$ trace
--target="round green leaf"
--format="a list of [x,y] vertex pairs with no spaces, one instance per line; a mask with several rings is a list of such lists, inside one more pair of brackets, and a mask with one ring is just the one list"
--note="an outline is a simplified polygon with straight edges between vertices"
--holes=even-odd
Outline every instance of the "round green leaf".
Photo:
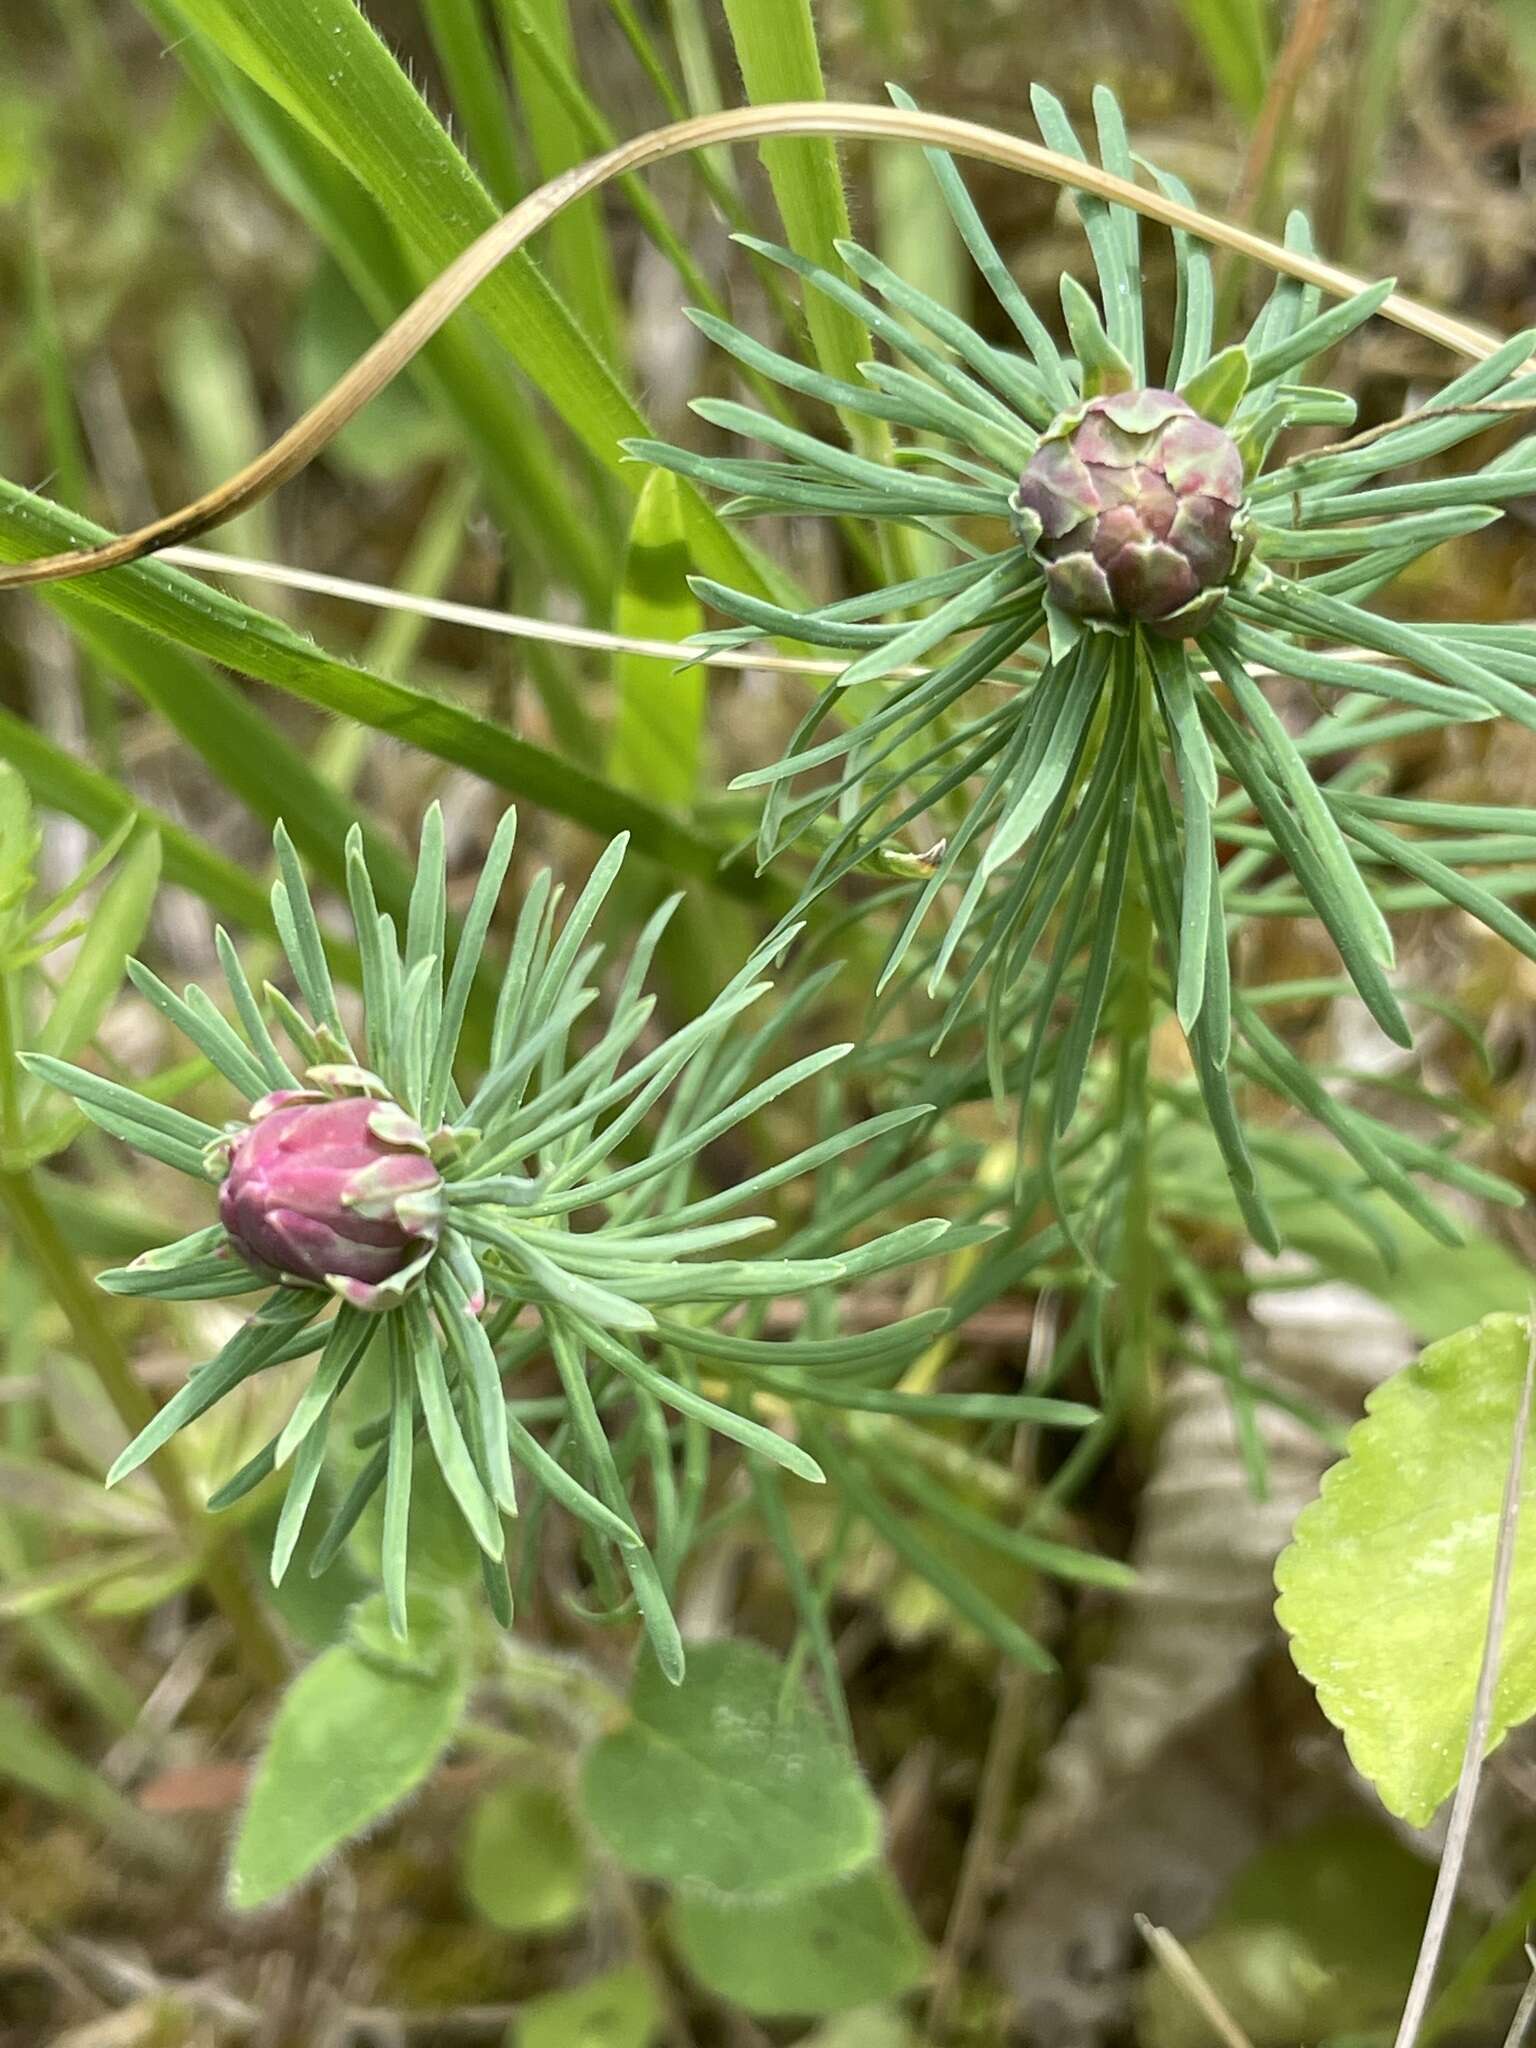
[[631,1691],[631,1721],[593,1747],[583,1776],[583,1796],[591,1822],[626,1868],[647,1876],[734,1893],[769,1894],[817,1884],[865,1865],[879,1847],[880,1814],[866,1783],[824,1718],[769,1654],[750,1643],[724,1641],[690,1649],[685,1682],[674,1687],[647,1656]]
[[[1427,1822],[1456,1786],[1484,1641],[1501,1502],[1527,1354],[1526,1320],[1501,1313],[1435,1344],[1371,1395],[1365,1419],[1350,1433],[1347,1456],[1325,1476],[1320,1498],[1304,1511],[1277,1568],[1280,1620],[1291,1636],[1293,1657],[1389,1811],[1418,1826]],[[1490,1747],[1536,1710],[1536,1460],[1528,1460]]]
[[884,1867],[875,1866],[834,1884],[772,1900],[725,1901],[700,1895],[682,1897],[675,1906],[670,1923],[677,1949],[706,1988],[754,2014],[765,2016],[838,2012],[902,1994],[923,1979],[929,1953],[899,1890]]
[[512,1780],[496,1787],[481,1800],[471,1817],[464,1845],[463,1878],[465,1892],[478,1912],[495,1927],[511,1932],[534,1932],[557,1928],[580,1912],[586,1893],[585,1859],[563,1800],[546,1786]]
[[660,2031],[662,2014],[656,1991],[647,1971],[632,1963],[570,1989],[552,1993],[527,2002],[511,2038],[516,2048],[647,2048]]

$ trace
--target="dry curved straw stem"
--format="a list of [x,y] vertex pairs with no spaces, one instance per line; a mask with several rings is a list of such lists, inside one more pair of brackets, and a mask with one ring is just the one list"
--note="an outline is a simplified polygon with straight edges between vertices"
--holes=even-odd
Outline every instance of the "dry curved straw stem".
[[[846,671],[846,660],[784,655],[758,643],[736,648],[706,648],[696,644],[628,634],[427,595],[314,570],[191,547],[164,547],[160,558],[168,564],[201,573],[268,581],[280,587],[501,635],[591,652],[671,661],[684,668],[701,667],[836,679]],[[1004,662],[986,678],[992,686],[1024,685],[1038,680],[1037,666]],[[1378,651],[1345,645],[1326,649],[1332,659],[1368,666],[1391,659]],[[920,664],[891,668],[888,681],[917,680],[933,672]],[[1249,672],[1257,677],[1273,676],[1279,671],[1254,661]],[[1217,681],[1214,671],[1201,671],[1205,681]],[[1536,619],[1519,622],[1536,629]]]
[[[722,143],[808,135],[900,141],[941,149],[1124,204],[1151,218],[1344,298],[1364,288],[1363,279],[1067,155],[981,124],[917,110],[838,102],[801,102],[727,110],[662,126],[559,175],[526,197],[454,259],[320,400],[242,471],[179,510],[105,544],[0,567],[0,588],[55,581],[115,567],[207,532],[264,497],[307,465],[348,422],[401,371],[495,268],[569,205],[611,181],[669,158]],[[1474,361],[1485,358],[1500,344],[1496,337],[1397,293],[1379,308],[1384,318]]]

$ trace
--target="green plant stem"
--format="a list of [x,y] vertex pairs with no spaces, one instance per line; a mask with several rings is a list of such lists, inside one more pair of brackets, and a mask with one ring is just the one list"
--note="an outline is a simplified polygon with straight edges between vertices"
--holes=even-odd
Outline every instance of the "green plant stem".
[[91,1765],[79,1759],[17,1700],[0,1696],[0,1777],[87,1818],[110,1839],[170,1872],[185,1872],[192,1859],[188,1843],[169,1823],[143,1812]]
[[[1152,915],[1138,849],[1133,845],[1117,945],[1118,988],[1112,1028],[1117,1057],[1116,1118],[1123,1143],[1124,1197],[1116,1263],[1119,1303],[1119,1337],[1112,1400],[1116,1414],[1139,1435],[1151,1428],[1157,1405],[1157,1370],[1154,1339],[1156,1297],[1151,1160],[1150,1044],[1154,1005],[1154,936]],[[1150,675],[1138,650],[1139,721],[1143,728],[1152,715]]]
[[0,1150],[8,1151],[18,1143],[21,1132],[19,1093],[17,1077],[20,1070],[16,1059],[17,1041],[17,1021],[14,1011],[17,1000],[11,975],[0,976]]
[[563,1712],[574,1708],[582,1714],[605,1718],[614,1714],[622,1704],[620,1692],[592,1663],[576,1654],[541,1649],[521,1636],[509,1636],[501,1640],[503,1655],[501,1678],[513,1696],[543,1699]]
[[[136,1378],[97,1297],[61,1231],[39,1195],[30,1173],[0,1173],[0,1204],[23,1250],[63,1311],[81,1355],[95,1371],[124,1425],[136,1434],[156,1413],[153,1400]],[[288,1661],[254,1594],[236,1563],[213,1546],[206,1521],[192,1494],[173,1447],[165,1449],[150,1468],[174,1524],[200,1556],[202,1581],[233,1631],[250,1675],[264,1684],[279,1684],[288,1676]]]

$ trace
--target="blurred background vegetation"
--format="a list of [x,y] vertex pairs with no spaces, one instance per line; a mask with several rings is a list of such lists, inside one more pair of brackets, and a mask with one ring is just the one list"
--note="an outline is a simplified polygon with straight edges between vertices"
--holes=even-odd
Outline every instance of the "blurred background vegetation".
[[[1269,1562],[1323,1458],[1304,1432],[1277,1440],[1271,1500],[1250,1501],[1229,1440],[1195,1381],[1175,1390],[1157,1469],[1111,1464],[1086,1509],[1097,1545],[1136,1556],[1156,1596],[1108,1664],[1113,1604],[1081,1602],[1057,1688],[1005,1677],[921,1585],[808,1521],[803,1535],[838,1556],[838,1652],[899,1875],[938,1958],[913,2033],[893,2006],[817,2023],[823,2048],[873,2048],[946,2034],[1059,2048],[1186,2048],[1213,2037],[1145,1966],[1128,1914],[1136,1903],[1176,1926],[1264,2044],[1375,2036],[1410,1964],[1429,1879],[1418,1844],[1370,1819],[1269,1621]],[[589,1896],[547,1812],[548,1899],[499,1907],[466,1875],[467,1829],[498,1763],[466,1751],[402,1819],[287,1910],[242,1922],[215,1904],[206,1862],[239,1804],[262,1707],[221,1659],[220,1624],[174,1582],[164,1600],[104,1601],[66,1628],[45,1598],[0,1607],[0,2042],[95,2044],[499,2041],[608,2044],[812,2038],[708,1996],[580,2010],[541,2003],[587,1977],[644,1899]],[[428,180],[426,143],[375,125],[376,156],[347,167],[221,56],[194,6],[142,0],[8,0],[0,16],[0,472],[116,531],[182,501],[236,469],[326,386],[478,220],[482,196]],[[1119,94],[1137,144],[1214,210],[1274,233],[1293,204],[1312,212],[1321,253],[1503,334],[1536,321],[1536,12],[1522,0],[821,0],[816,14],[827,93],[872,100],[895,78],[925,106],[1027,133],[1031,80],[1081,111],[1096,80]],[[526,798],[518,858],[584,869],[597,843],[591,791],[537,809],[536,766],[508,755],[499,791],[466,766],[326,712],[276,664],[171,652],[62,587],[0,611],[0,748],[43,798],[42,884],[63,885],[127,791],[167,822],[165,876],[147,949],[169,979],[207,968],[215,918],[240,919],[294,789],[317,841],[355,806],[405,861],[427,800],[443,795],[464,883],[507,788]],[[294,482],[215,538],[230,553],[565,622],[676,639],[699,618],[644,551],[678,543],[633,525],[636,484],[602,454],[600,422],[560,414],[516,373],[489,317],[463,320]],[[801,0],[366,0],[366,13],[503,205],[557,169],[685,109],[815,90]],[[783,741],[800,701],[780,677],[717,673],[662,768],[623,705],[655,665],[442,624],[246,577],[228,587],[344,657],[464,707],[548,756],[595,771],[707,843],[727,843],[744,817],[718,791]],[[686,402],[722,372],[680,310],[717,292],[747,324],[775,317],[774,285],[729,244],[727,218],[776,231],[768,182],[752,153],[664,167],[565,216],[537,252],[588,336],[659,434],[697,436]],[[1536,1187],[1533,970],[1470,925],[1439,916],[1408,934],[1413,967],[1483,1031],[1486,1065],[1450,1030],[1426,1040],[1426,1085],[1464,1091],[1487,1121],[1487,1163]],[[6,1471],[45,1436],[75,1431],[90,1462],[114,1425],[92,1409],[55,1305],[13,1248],[3,1247]],[[1265,1356],[1342,1418],[1405,1351],[1403,1322],[1325,1289],[1269,1297]],[[912,151],[861,147],[843,154],[854,227],[897,269],[984,322],[943,212]],[[1536,616],[1532,504],[1419,566],[1396,601],[1487,622]],[[94,1259],[138,1249],[149,1212],[183,1229],[203,1220],[105,1147],[44,1184],[75,1248]],[[1039,305],[1083,249],[1055,189],[979,168],[970,183],[991,231]],[[1536,743],[1506,724],[1455,728],[1412,764],[1415,787],[1459,801],[1528,802]],[[689,1592],[692,1628],[785,1634],[776,1557],[738,1522]],[[1471,1902],[1518,1944],[1509,1873],[1529,1865],[1532,1751],[1505,1754]],[[1375,326],[1340,366],[1367,426],[1400,413],[1446,374],[1437,349]],[[668,963],[677,1016],[735,965],[757,911],[716,897]],[[1248,969],[1284,981],[1332,971],[1315,927],[1269,920]],[[847,536],[794,529],[792,567],[816,591],[851,588],[868,568]],[[123,1003],[103,1032],[125,1067],[164,1063],[169,1044],[139,1004]],[[32,1585],[43,1558],[0,1484],[0,1573]],[[1295,1024],[1320,1059],[1351,1050],[1352,1014],[1315,1003]],[[1473,1277],[1457,1305],[1396,1301],[1417,1336],[1492,1306]],[[341,72],[313,82],[310,122],[371,123]],[[1028,1350],[1029,1303],[975,1335],[1006,1361]],[[1006,1606],[1040,1606],[1039,1584],[971,1555]],[[1227,266],[1222,285],[1234,309],[1266,283]],[[175,1384],[182,1358],[139,1354],[149,1383]],[[324,1640],[331,1616],[290,1614],[301,1640]]]

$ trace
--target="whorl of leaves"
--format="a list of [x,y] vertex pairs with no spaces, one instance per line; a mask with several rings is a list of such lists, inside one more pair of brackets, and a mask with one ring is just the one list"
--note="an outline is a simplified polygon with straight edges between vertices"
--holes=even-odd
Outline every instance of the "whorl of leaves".
[[[412,1472],[421,1435],[481,1552],[490,1600],[503,1621],[511,1617],[504,1518],[518,1514],[520,1490],[565,1507],[624,1576],[664,1669],[680,1675],[683,1655],[666,1594],[699,1510],[708,1432],[730,1439],[759,1466],[818,1482],[824,1473],[805,1448],[751,1414],[754,1390],[825,1411],[903,1408],[889,1381],[948,1320],[936,1310],[843,1336],[839,1303],[852,1287],[994,1234],[929,1218],[860,1236],[891,1205],[856,1201],[829,1177],[853,1151],[870,1148],[870,1175],[885,1175],[929,1110],[921,1101],[861,1119],[833,1116],[820,1140],[718,1189],[702,1182],[707,1148],[841,1062],[852,1048],[838,1044],[762,1072],[826,974],[748,1025],[791,934],[768,939],[701,1014],[669,1035],[655,1033],[646,976],[679,899],[665,901],[640,929],[597,1024],[577,1029],[597,1001],[603,950],[591,933],[623,862],[624,840],[609,845],[564,919],[549,871],[533,876],[510,934],[486,1057],[473,1080],[459,1040],[515,838],[513,813],[501,820],[453,945],[441,814],[429,811],[403,940],[377,906],[358,834],[349,842],[347,873],[364,993],[363,1020],[348,1022],[332,979],[320,924],[291,842],[279,827],[273,909],[301,1008],[270,983],[259,1000],[228,937],[218,937],[237,1029],[197,987],[179,996],[138,962],[129,969],[136,986],[248,1101],[304,1085],[324,1095],[374,1094],[427,1132],[443,1176],[443,1228],[404,1292],[364,1309],[316,1284],[280,1284],[246,1264],[218,1223],[101,1277],[116,1294],[181,1302],[273,1291],[215,1359],[197,1369],[115,1464],[117,1480],[252,1376],[283,1361],[316,1354],[312,1375],[285,1425],[213,1498],[223,1508],[290,1466],[271,1562],[275,1580],[288,1569],[321,1480],[337,1403],[352,1382],[381,1412],[354,1432],[362,1456],[314,1549],[312,1569],[323,1570],[382,1487],[384,1588],[404,1632]],[[206,1182],[226,1171],[231,1134],[121,1084],[46,1055],[26,1055],[30,1072],[70,1094],[93,1122],[156,1160]],[[957,1396],[938,1410],[1083,1425],[1093,1412],[1046,1398]],[[776,1223],[748,1205],[802,1183],[813,1199],[774,1252],[733,1255]],[[551,1402],[506,1399],[502,1382],[539,1356],[552,1360],[560,1391],[552,1436],[535,1434]],[[763,1336],[754,1317],[771,1302],[800,1302],[805,1335]],[[648,1471],[656,1534],[647,1542],[634,1501],[637,1467]],[[689,1482],[680,1489],[672,1472],[675,1427]]]
[[[740,624],[704,637],[739,646],[765,635],[848,652],[848,666],[805,712],[781,760],[738,777],[737,788],[766,791],[758,834],[760,864],[800,847],[808,863],[801,909],[860,869],[910,878],[879,983],[888,1003],[918,984],[945,1006],[926,1046],[936,1050],[960,1022],[984,1025],[990,1087],[1034,1118],[1050,1167],[1090,1082],[1090,1054],[1118,999],[1122,926],[1143,900],[1156,927],[1158,988],[1184,1028],[1198,1090],[1167,1091],[1210,1125],[1251,1231],[1266,1246],[1278,1241],[1234,1088],[1247,1082],[1320,1120],[1364,1176],[1442,1238],[1455,1231],[1415,1181],[1425,1175],[1509,1199],[1511,1191],[1331,1095],[1231,982],[1228,927],[1241,917],[1313,911],[1326,927],[1352,986],[1389,1040],[1410,1045],[1386,911],[1448,902],[1536,958],[1536,933],[1505,899],[1531,885],[1536,809],[1471,807],[1372,793],[1363,760],[1318,778],[1315,765],[1384,739],[1503,715],[1536,730],[1536,641],[1518,627],[1401,623],[1367,602],[1429,549],[1495,521],[1502,503],[1536,489],[1536,444],[1522,439],[1473,474],[1381,482],[1536,404],[1536,331],[1521,333],[1404,418],[1325,448],[1276,457],[1287,428],[1353,425],[1351,399],[1298,381],[1307,365],[1369,321],[1392,289],[1388,280],[1323,311],[1315,288],[1281,277],[1241,343],[1218,347],[1211,259],[1200,241],[1175,233],[1177,301],[1167,364],[1149,364],[1137,214],[1084,193],[1075,198],[1097,273],[1099,300],[1068,276],[1060,294],[1072,355],[1063,354],[1009,272],[949,157],[930,149],[928,159],[961,237],[1018,340],[1001,348],[852,241],[838,245],[845,275],[758,240],[749,246],[867,324],[891,359],[861,365],[862,384],[827,377],[704,312],[695,323],[747,370],[837,411],[889,422],[901,438],[886,466],[734,401],[701,398],[693,409],[716,428],[775,450],[774,459],[722,456],[640,441],[631,452],[729,494],[730,513],[838,516],[887,528],[898,561],[905,527],[948,561],[870,593],[799,613],[701,578],[697,592]],[[1104,392],[1173,390],[1242,451],[1251,556],[1183,642],[1131,625],[1071,618],[1049,602],[1043,565],[1017,515],[1017,478],[1049,432]],[[1298,737],[1269,701],[1271,674],[1320,688],[1330,704]],[[1117,105],[1101,87],[1094,101],[1103,165],[1128,178],[1136,168]],[[1037,87],[1033,103],[1046,142],[1082,158],[1083,148],[1059,102]],[[913,853],[906,835],[949,827],[930,852]],[[1287,245],[1311,251],[1305,216],[1291,215]],[[1162,189],[1187,201],[1178,179],[1145,166]]]

